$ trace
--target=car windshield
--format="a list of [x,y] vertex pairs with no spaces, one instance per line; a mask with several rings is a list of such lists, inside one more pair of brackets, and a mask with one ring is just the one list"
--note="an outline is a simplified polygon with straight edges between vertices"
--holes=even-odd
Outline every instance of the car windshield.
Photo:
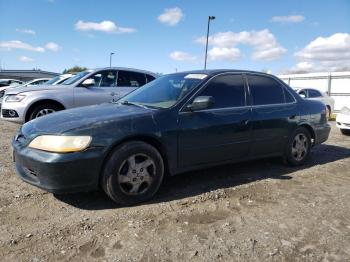
[[60,81],[61,76],[58,76],[51,78],[49,81],[45,82],[45,85],[51,85],[58,81],[59,79]]
[[78,81],[91,72],[92,71],[83,71],[68,79],[63,82],[62,85],[69,85],[73,84]]
[[137,104],[150,107],[161,108],[169,108],[175,104],[178,101],[202,82],[207,76],[206,74],[197,74],[179,73],[174,74],[166,75],[156,79],[149,83],[137,89],[131,93],[116,102],[121,103],[130,103]]

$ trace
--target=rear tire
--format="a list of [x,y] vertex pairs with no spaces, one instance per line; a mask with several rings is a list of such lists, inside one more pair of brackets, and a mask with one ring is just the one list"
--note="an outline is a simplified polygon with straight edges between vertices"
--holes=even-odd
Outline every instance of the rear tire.
[[348,129],[340,129],[341,133],[344,135],[350,135],[350,130]]
[[115,202],[122,205],[132,205],[146,201],[152,198],[159,188],[162,182],[164,175],[164,163],[161,155],[154,147],[146,143],[138,141],[124,143],[116,148],[109,157],[103,171],[101,181],[102,187],[106,194]]
[[46,103],[45,104],[41,104],[35,107],[30,113],[28,120],[29,121],[42,116],[56,112],[62,110],[62,108],[54,104]]
[[310,155],[311,145],[311,137],[309,132],[306,128],[302,127],[298,127],[291,136],[285,150],[285,159],[287,164],[293,166],[298,166],[302,165],[306,162]]

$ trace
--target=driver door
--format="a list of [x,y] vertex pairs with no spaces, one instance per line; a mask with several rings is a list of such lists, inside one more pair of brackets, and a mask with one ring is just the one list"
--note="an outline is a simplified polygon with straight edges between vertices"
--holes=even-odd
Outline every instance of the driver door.
[[[86,79],[76,87],[74,89],[74,103],[75,107],[85,106],[90,105],[97,104],[114,101],[118,97],[117,82],[117,70],[104,70],[96,73]],[[84,82],[87,83],[89,84],[84,84]]]
[[222,162],[238,158],[243,158],[249,156],[251,136],[251,126],[250,122],[251,114],[251,107],[247,105],[247,93],[243,78],[241,74],[227,74],[220,75],[211,80],[195,97],[202,96],[209,96],[213,98],[214,102],[213,106],[209,108],[197,111],[191,111],[185,110],[179,113],[178,156],[178,163],[180,168],[184,168],[195,165],[203,165]]

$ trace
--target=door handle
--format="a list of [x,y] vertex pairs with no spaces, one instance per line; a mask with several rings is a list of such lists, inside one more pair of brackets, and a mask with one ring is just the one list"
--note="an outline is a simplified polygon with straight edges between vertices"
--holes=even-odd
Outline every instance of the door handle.
[[111,92],[110,94],[111,96],[115,96],[116,95],[115,92]]

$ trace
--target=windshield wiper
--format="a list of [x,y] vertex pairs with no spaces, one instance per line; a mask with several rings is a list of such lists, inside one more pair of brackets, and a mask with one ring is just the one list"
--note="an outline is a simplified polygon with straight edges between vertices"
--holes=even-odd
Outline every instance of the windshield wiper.
[[130,102],[126,100],[125,100],[121,102],[121,104],[126,105],[132,105],[147,109],[148,109],[148,107],[144,105],[136,103]]

